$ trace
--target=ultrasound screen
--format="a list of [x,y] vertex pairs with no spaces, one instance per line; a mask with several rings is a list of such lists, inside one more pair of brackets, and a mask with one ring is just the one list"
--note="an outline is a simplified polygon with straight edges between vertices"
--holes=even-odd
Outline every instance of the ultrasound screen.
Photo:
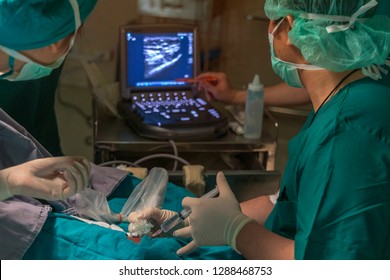
[[183,81],[175,81],[180,78],[192,78],[194,75],[194,34],[190,32],[164,33],[138,33],[126,32],[127,50],[127,83],[128,87],[134,88],[162,87],[177,86],[185,84]]

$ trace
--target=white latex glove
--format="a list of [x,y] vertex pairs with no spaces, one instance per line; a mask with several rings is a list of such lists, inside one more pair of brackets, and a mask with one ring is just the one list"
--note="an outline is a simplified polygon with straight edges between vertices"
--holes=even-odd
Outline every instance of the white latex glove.
[[193,240],[188,244],[177,251],[177,255],[184,255],[193,252],[198,246],[207,245],[229,245],[237,251],[236,246],[236,239],[238,234],[244,225],[253,220],[245,215],[241,212],[239,204],[229,186],[223,173],[219,172],[217,175],[217,186],[219,190],[219,196],[215,198],[184,198],[182,204],[184,208],[190,208],[192,212],[189,218],[190,224],[189,226],[175,231],[173,236],[187,238],[191,236]]
[[0,171],[0,201],[15,195],[21,195],[50,200],[58,200],[65,199],[81,191],[90,184],[90,177],[91,167],[87,160],[80,157],[52,157],[33,160],[19,165],[4,169]]
[[[156,207],[152,207],[154,208],[148,208],[141,212],[133,212],[129,214],[128,219],[131,224],[140,220],[148,220],[150,219],[154,221],[154,225],[159,228],[160,227],[162,223],[169,219],[176,214],[176,212],[169,210],[160,209]],[[188,225],[188,221],[186,218],[183,225],[186,226]]]

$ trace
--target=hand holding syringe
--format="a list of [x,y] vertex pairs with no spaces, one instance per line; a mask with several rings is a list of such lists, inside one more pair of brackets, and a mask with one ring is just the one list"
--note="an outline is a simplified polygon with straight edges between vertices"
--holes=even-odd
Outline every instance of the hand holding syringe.
[[[183,209],[183,210],[173,216],[160,225],[160,229],[155,232],[151,237],[155,237],[164,232],[165,233],[169,231],[183,221],[191,214],[191,210],[189,209]],[[202,196],[201,198],[211,198],[217,195],[219,192],[217,187],[216,187],[210,191]]]

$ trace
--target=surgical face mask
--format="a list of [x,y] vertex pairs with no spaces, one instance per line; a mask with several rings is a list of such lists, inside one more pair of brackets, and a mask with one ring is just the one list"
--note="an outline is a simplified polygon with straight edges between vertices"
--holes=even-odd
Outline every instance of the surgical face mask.
[[321,68],[314,65],[306,64],[297,64],[284,61],[276,57],[274,46],[274,35],[276,31],[285,19],[284,17],[275,27],[272,32],[268,34],[271,51],[271,60],[273,69],[277,75],[279,75],[282,79],[284,81],[290,86],[299,88],[303,87],[299,74],[298,69],[311,70],[324,70],[324,68]]
[[[77,31],[81,24],[79,9],[78,5],[77,0],[69,0],[74,12],[75,24],[75,32],[70,41],[68,50],[60,57],[56,61],[49,65],[45,66],[35,62],[25,56],[17,51],[6,48],[7,47],[0,46],[0,49],[9,55],[9,66],[11,70],[0,77],[1,78],[6,79],[10,81],[22,81],[38,79],[47,76],[55,69],[61,66],[72,47],[73,47]],[[14,60],[17,59],[25,63],[20,71],[18,75],[14,75]]]
[[[64,61],[69,50],[63,55],[59,58],[53,63],[47,66],[39,64],[33,61],[21,54],[15,51],[1,47],[0,48],[10,56],[9,63],[11,70],[8,75],[2,78],[12,81],[22,81],[38,79],[50,75],[53,69],[58,68]],[[17,76],[13,75],[14,71],[13,68],[14,60],[17,59],[25,62],[25,63]]]

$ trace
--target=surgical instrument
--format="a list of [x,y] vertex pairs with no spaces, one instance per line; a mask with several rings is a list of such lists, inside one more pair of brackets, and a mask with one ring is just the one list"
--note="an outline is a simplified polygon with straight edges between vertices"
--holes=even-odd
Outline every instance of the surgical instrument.
[[217,82],[217,79],[213,77],[209,76],[211,77],[194,78],[179,78],[175,80],[178,82],[183,82],[192,83],[196,83],[201,81],[216,82]]
[[[191,214],[191,210],[189,209],[183,209],[183,210],[173,216],[161,224],[160,229],[155,232],[152,236],[152,237],[156,237],[157,236],[163,232],[165,233],[169,231],[185,219]],[[201,198],[211,198],[217,195],[219,192],[217,187],[215,187],[215,188],[203,195]]]

